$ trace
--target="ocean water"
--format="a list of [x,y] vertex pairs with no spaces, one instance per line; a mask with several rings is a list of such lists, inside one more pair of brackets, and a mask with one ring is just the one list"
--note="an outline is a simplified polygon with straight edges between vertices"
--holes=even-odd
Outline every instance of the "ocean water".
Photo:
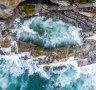
[[61,20],[55,18],[54,20],[54,18],[50,18],[43,16],[34,16],[36,17],[31,17],[27,19],[16,19],[15,22],[14,27],[15,27],[13,31],[15,31],[18,39],[22,40],[23,41],[31,42],[38,45],[42,46],[46,48],[52,48],[59,47],[67,45],[82,45],[82,40],[81,33],[82,29],[71,25],[72,24],[68,24],[64,22]]
[[96,90],[96,68],[95,70],[96,64],[91,65],[82,67],[78,67],[77,64],[77,63],[74,59],[74,57],[69,57],[67,61],[65,62],[55,62],[48,65],[39,65],[37,61],[33,61],[32,59],[25,60],[21,59],[19,59],[18,55],[9,55],[5,56],[0,56],[0,90]]

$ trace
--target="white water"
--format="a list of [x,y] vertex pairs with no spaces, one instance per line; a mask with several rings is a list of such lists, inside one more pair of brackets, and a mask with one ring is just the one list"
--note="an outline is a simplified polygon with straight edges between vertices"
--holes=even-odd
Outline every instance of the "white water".
[[35,17],[31,17],[30,19],[24,20],[20,20],[16,19],[15,23],[14,27],[15,26],[14,30],[12,31],[15,31],[17,34],[17,38],[22,40],[24,41],[28,41],[42,46],[47,47],[58,47],[63,46],[67,44],[69,45],[71,44],[75,44],[82,45],[82,39],[80,35],[80,33],[81,29],[79,28],[66,23],[61,20],[55,20],[52,18],[48,18],[44,16],[37,16]]
[[[25,74],[27,69],[28,75],[28,76],[33,75],[36,73],[37,73],[41,76],[39,78],[41,77],[45,79],[45,80],[49,80],[48,84],[47,82],[47,88],[45,90],[96,90],[96,77],[95,79],[96,73],[96,68],[95,70],[96,64],[91,65],[82,67],[80,69],[77,65],[77,63],[74,59],[74,57],[70,57],[66,62],[57,62],[50,64],[43,65],[39,65],[37,61],[33,61],[33,59],[23,60],[23,58],[19,58],[23,55],[26,55],[24,54],[16,54],[18,55],[13,54],[15,55],[10,55],[0,56],[0,88],[3,88],[1,90],[6,90],[10,84],[8,82],[12,83],[17,84],[17,78]],[[52,81],[54,83],[53,86],[51,85]],[[12,80],[10,81],[9,76],[10,76]],[[63,68],[58,68],[61,66],[63,66]],[[24,84],[24,82],[20,85]],[[34,83],[33,81],[31,84]],[[12,89],[7,89],[10,90]],[[23,89],[26,90],[28,89]],[[38,81],[37,83],[39,83]],[[22,88],[21,90],[23,90]],[[30,88],[29,90],[31,90]],[[33,88],[32,90],[34,90]],[[57,88],[58,86],[58,89]]]

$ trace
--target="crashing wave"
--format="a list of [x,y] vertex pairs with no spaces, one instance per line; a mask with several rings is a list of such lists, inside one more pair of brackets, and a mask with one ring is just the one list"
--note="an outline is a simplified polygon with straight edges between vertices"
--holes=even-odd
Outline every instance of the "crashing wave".
[[47,48],[50,47],[54,48],[55,47],[60,47],[66,45],[74,45],[76,44],[81,45],[82,43],[81,35],[80,33],[81,29],[79,28],[66,23],[61,20],[54,20],[54,18],[50,18],[43,16],[36,16],[25,20],[17,19],[16,20],[14,26],[15,26],[14,31],[17,32],[17,38],[21,40],[25,41],[29,42],[28,41],[42,46]]
[[55,62],[51,64],[46,65],[48,64],[39,65],[38,62],[39,61],[33,61],[32,59],[24,60],[23,58],[19,58],[23,55],[19,54],[13,55],[1,55],[0,58],[0,90],[96,90],[96,78],[95,80],[96,73],[96,69],[95,71],[96,64],[91,65],[82,67],[79,67],[78,68],[77,63],[74,59],[74,57],[70,57],[66,62]]

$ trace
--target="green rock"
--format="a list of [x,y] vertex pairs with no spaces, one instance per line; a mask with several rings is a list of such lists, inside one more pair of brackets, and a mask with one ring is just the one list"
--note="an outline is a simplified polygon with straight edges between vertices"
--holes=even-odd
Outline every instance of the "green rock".
[[19,15],[24,17],[27,16],[31,16],[35,14],[35,6],[31,4],[25,4],[21,6],[20,5],[18,11],[19,9]]

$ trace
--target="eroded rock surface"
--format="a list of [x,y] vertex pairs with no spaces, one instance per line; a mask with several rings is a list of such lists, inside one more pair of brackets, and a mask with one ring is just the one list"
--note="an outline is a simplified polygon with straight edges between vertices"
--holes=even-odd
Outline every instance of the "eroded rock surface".
[[25,0],[0,0],[0,18],[7,18],[12,16],[13,14],[14,9],[18,6],[17,5],[23,1]]
[[0,8],[0,18],[7,18],[12,16],[13,14],[13,9],[8,7],[5,8],[7,9],[4,9]]
[[72,11],[66,11],[62,12],[61,16],[65,21],[74,25],[83,29],[83,31],[85,31],[96,30],[96,21],[93,20],[93,19],[79,13],[79,12],[74,11],[70,10]]

